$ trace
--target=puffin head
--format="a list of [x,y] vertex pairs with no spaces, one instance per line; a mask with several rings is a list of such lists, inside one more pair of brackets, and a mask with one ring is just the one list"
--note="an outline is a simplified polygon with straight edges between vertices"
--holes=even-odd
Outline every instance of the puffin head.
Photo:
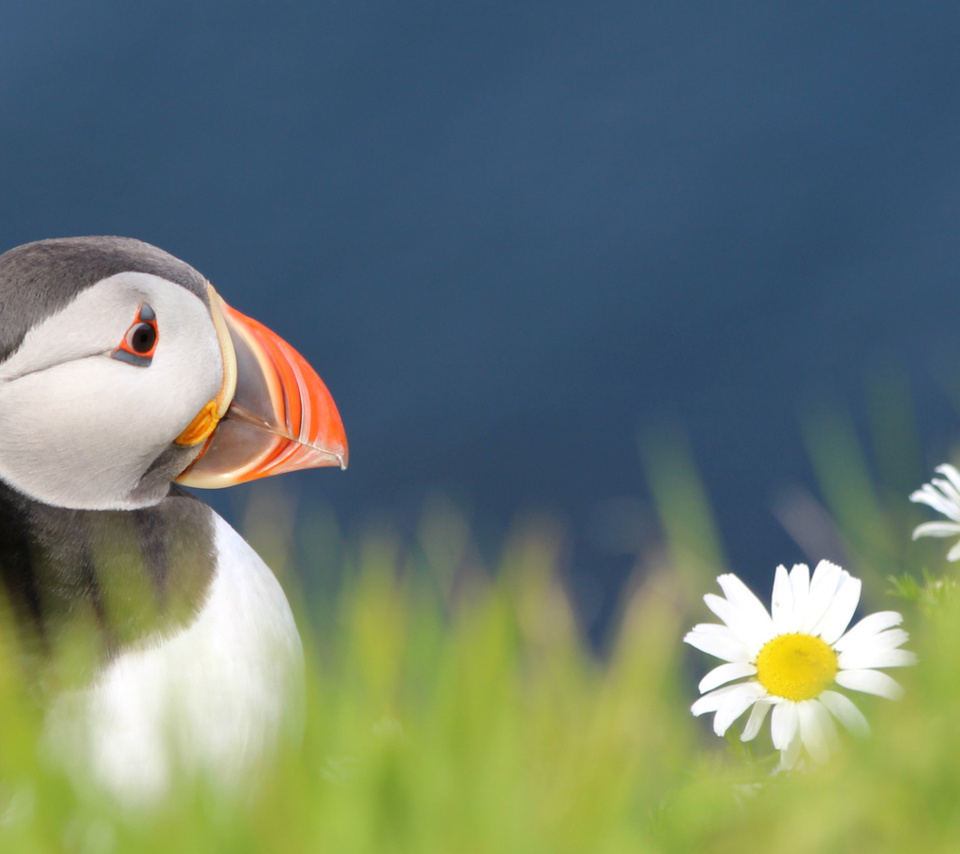
[[220,487],[300,468],[347,464],[348,450],[342,422],[328,390],[312,368],[291,346],[262,325],[229,307],[204,277],[186,263],[147,243],[119,236],[51,239],[25,244],[0,255],[0,479],[31,498],[55,506],[83,509],[130,509],[155,504],[167,495],[172,481],[198,487]]

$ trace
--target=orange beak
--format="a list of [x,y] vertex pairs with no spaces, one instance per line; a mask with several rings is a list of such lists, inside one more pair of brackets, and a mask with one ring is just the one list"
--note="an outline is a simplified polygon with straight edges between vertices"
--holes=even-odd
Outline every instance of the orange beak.
[[348,447],[343,424],[335,404],[323,381],[297,351],[265,326],[228,306],[210,287],[210,298],[225,364],[224,385],[217,399],[208,403],[176,441],[186,445],[205,440],[204,448],[191,465],[176,479],[181,484],[204,488],[224,487],[267,476],[306,468],[337,465],[345,470],[348,460]]

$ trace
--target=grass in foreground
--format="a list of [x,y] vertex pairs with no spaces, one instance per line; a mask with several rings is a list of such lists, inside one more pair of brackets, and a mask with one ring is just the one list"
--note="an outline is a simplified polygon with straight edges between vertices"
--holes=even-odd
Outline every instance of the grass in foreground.
[[[773,775],[776,761],[766,729],[751,746],[718,739],[688,711],[708,662],[680,642],[692,623],[709,617],[698,598],[705,592],[704,552],[666,562],[627,592],[608,652],[598,657],[584,642],[557,574],[558,531],[534,521],[511,536],[494,577],[470,568],[468,533],[462,520],[448,512],[425,520],[414,572],[410,554],[388,535],[369,535],[354,547],[337,545],[343,580],[305,639],[308,650],[308,719],[302,744],[284,750],[253,793],[233,800],[200,784],[184,782],[170,802],[150,813],[126,813],[88,791],[79,791],[37,757],[31,701],[0,667],[0,850],[15,852],[452,852],[671,852],[960,850],[960,600],[951,581],[901,581],[898,588],[914,601],[888,598],[883,606],[903,611],[919,665],[896,673],[907,693],[899,703],[856,697],[874,732],[867,742],[846,739],[834,760],[801,773]],[[264,543],[271,563],[282,565],[282,542]],[[884,591],[872,590],[873,603],[884,601]]]

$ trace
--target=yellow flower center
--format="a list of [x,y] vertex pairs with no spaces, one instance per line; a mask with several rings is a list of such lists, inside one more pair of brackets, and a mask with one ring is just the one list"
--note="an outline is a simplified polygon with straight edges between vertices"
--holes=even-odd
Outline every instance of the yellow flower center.
[[838,669],[837,656],[831,647],[821,639],[807,634],[794,633],[777,636],[765,644],[757,656],[756,664],[758,681],[771,694],[793,701],[807,700],[817,696],[833,681]]

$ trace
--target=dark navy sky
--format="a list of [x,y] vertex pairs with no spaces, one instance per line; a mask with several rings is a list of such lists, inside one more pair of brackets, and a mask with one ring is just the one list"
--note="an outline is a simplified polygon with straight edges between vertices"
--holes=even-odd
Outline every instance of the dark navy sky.
[[116,232],[150,241],[196,265],[231,303],[282,333],[314,363],[339,402],[351,443],[351,470],[294,475],[291,480],[307,503],[322,494],[350,527],[380,508],[413,516],[426,490],[445,487],[494,530],[522,507],[552,507],[569,522],[583,601],[603,603],[630,565],[591,534],[598,511],[620,496],[644,496],[637,432],[666,416],[684,420],[719,514],[729,555],[745,574],[802,556],[770,513],[771,496],[784,485],[813,486],[797,423],[808,396],[827,393],[856,405],[864,376],[880,364],[901,366],[914,381],[932,464],[958,429],[932,378],[956,365],[960,298],[960,17],[955,3],[807,3],[479,2],[155,2],[39,0],[0,6],[0,234],[4,248],[47,236]]

